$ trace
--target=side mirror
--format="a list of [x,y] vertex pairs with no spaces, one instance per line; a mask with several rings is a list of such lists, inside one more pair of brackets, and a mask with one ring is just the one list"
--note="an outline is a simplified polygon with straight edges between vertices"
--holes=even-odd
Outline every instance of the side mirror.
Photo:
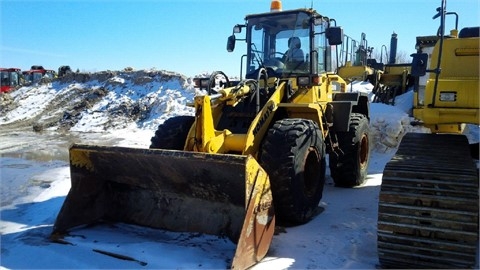
[[418,53],[414,54],[411,54],[411,57],[413,57],[411,67],[411,75],[415,77],[420,77],[425,75],[427,70],[428,54],[424,53]]
[[236,39],[235,35],[232,35],[228,37],[227,44],[227,51],[229,52],[233,52],[235,48]]
[[327,29],[326,30],[326,36],[330,45],[339,45],[343,43],[343,37],[344,37],[343,33],[343,29],[340,27],[331,27]]

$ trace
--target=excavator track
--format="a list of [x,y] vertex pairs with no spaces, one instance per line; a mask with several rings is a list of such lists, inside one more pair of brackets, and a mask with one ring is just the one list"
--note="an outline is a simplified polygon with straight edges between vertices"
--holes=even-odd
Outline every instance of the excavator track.
[[470,155],[468,140],[464,135],[444,134],[430,134],[408,133],[404,137],[396,154],[385,167],[379,199],[378,220],[378,253],[381,266],[387,268],[472,268],[476,265],[479,234],[479,181],[477,167]]

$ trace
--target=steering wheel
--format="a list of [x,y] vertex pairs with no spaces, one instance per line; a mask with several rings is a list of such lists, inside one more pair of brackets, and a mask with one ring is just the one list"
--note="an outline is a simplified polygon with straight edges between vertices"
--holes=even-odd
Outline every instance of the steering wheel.
[[273,52],[275,53],[271,53],[270,56],[271,58],[271,56],[276,57],[274,56],[278,54],[282,57],[279,58],[281,58],[285,57],[285,53],[279,52]]
[[[284,58],[286,53],[282,53],[282,52],[277,51],[272,53],[268,56],[273,57],[279,59],[279,60]],[[276,57],[277,54],[281,56],[280,57]]]
[[[265,61],[265,66],[270,67],[271,67],[275,70],[278,68],[283,69],[284,67],[284,62],[285,53],[279,52],[274,52],[269,55],[270,58],[269,59]],[[277,58],[277,54],[281,56]]]

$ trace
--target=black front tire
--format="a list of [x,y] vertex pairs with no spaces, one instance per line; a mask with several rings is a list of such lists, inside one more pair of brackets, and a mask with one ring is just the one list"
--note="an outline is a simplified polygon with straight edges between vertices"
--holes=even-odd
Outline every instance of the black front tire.
[[369,127],[369,120],[365,115],[357,113],[352,113],[350,117],[350,127],[348,132],[337,132],[337,137],[340,149],[343,151],[343,154],[338,155],[334,153],[329,153],[329,164],[332,177],[336,186],[347,187],[362,185],[366,179],[368,166],[370,158]]
[[195,119],[193,116],[176,116],[168,119],[163,123],[159,125],[155,134],[151,139],[150,149],[162,149],[179,150],[183,150],[185,145],[189,130],[193,124]]
[[322,196],[324,186],[326,166],[325,155],[325,146],[322,134],[317,124],[311,120],[301,119],[284,119],[276,122],[268,132],[262,145],[261,150],[260,163],[267,172],[270,179],[275,210],[277,218],[281,221],[299,224],[305,223],[318,213],[318,205]]

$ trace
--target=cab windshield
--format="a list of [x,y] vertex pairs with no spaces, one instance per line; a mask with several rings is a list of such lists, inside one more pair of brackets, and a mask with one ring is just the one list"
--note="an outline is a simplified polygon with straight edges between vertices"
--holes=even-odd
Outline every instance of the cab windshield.
[[30,78],[31,78],[32,83],[37,83],[42,79],[43,75],[43,74],[38,72],[34,72],[32,73]]
[[19,76],[17,72],[11,72],[10,76],[11,80],[9,85],[14,87],[19,85]]
[[1,86],[9,86],[10,84],[9,72],[7,71],[1,71],[0,74],[1,82]]
[[0,72],[1,82],[1,86],[10,86],[14,87],[18,85],[19,80],[18,73],[14,71],[2,71]]
[[277,14],[274,16],[256,17],[249,19],[248,23],[250,36],[247,57],[248,61],[247,70],[247,75],[253,73],[261,67],[270,67],[275,72],[277,76],[296,74],[308,74],[310,71],[310,44],[309,40],[311,23],[309,14],[302,12],[297,13]]

